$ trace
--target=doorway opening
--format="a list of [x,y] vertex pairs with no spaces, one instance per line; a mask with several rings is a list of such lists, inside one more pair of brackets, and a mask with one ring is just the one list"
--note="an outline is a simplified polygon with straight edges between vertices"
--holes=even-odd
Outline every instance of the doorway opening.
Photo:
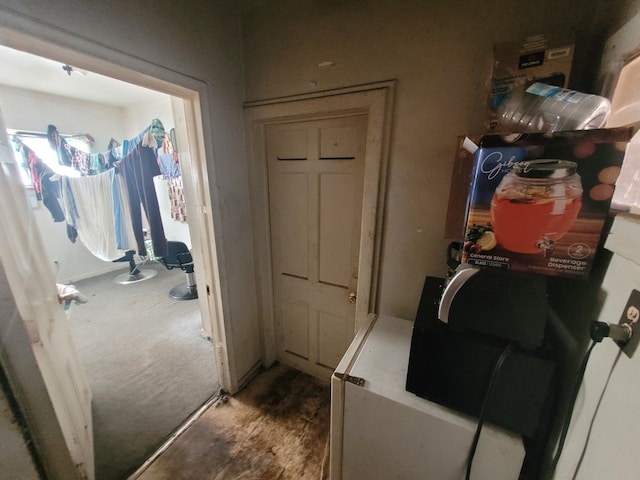
[[[51,124],[79,126],[65,128],[63,133],[88,133],[98,138],[96,131],[87,131],[90,124],[109,131],[108,118],[117,119],[119,111],[128,128],[112,123],[114,137],[131,138],[139,132],[140,119],[164,117],[165,126],[175,127],[178,145],[183,145],[185,155],[180,155],[186,210],[192,214],[187,228],[167,230],[167,239],[184,241],[191,248],[201,293],[197,300],[177,301],[169,298],[169,287],[184,280],[181,270],[168,270],[150,257],[144,268],[156,269],[157,275],[142,282],[122,286],[112,281],[117,269],[128,268],[127,263],[102,263],[94,258],[84,269],[80,266],[82,257],[90,258],[79,244],[58,245],[46,261],[57,282],[74,284],[88,300],[86,304],[70,306],[68,319],[69,328],[93,390],[93,419],[96,449],[96,470],[98,479],[123,478],[132,472],[194,412],[223,386],[230,374],[219,366],[229,364],[216,356],[211,340],[224,343],[218,334],[219,310],[213,285],[218,284],[215,272],[211,219],[194,214],[207,205],[206,186],[206,165],[201,146],[201,121],[198,117],[198,94],[190,90],[119,69],[103,62],[102,69],[118,72],[131,83],[153,87],[138,90],[143,98],[149,92],[153,99],[143,104],[126,107],[107,105],[95,114],[101,122],[80,115],[88,107],[101,103],[84,101],[57,94],[8,85],[0,86],[0,97],[18,99],[24,106],[30,100],[33,108],[6,109],[4,115],[9,129],[42,133]],[[84,71],[85,79],[98,78],[84,57],[71,54],[75,69]],[[33,209],[43,214],[39,222],[44,229],[52,229],[56,226],[36,200]],[[24,60],[28,50],[38,54],[37,44],[26,40],[16,45]],[[52,241],[51,232],[39,232],[46,245]],[[57,102],[61,107],[57,113],[44,108]],[[24,123],[26,117],[42,122],[41,126]],[[29,114],[23,117],[13,115],[17,109]],[[170,398],[182,397],[179,408]],[[68,114],[77,114],[76,123],[69,121]],[[72,72],[60,69],[62,73],[71,77]],[[184,380],[195,382],[185,387]],[[133,330],[123,332],[124,325]],[[148,438],[141,440],[143,431]],[[98,152],[107,146],[99,145]],[[193,384],[199,387],[194,394]]]

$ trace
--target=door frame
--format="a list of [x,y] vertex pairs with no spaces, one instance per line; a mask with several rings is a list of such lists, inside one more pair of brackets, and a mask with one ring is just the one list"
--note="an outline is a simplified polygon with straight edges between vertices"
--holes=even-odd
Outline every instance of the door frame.
[[368,314],[377,310],[377,296],[385,204],[385,197],[395,80],[308,94],[245,103],[245,128],[251,199],[252,223],[254,235],[254,257],[256,265],[256,286],[261,333],[263,362],[268,367],[277,360],[277,329],[274,306],[269,209],[269,184],[268,179],[265,130],[267,125],[364,114],[368,117],[364,177],[357,298],[354,335],[366,322]]
[[[229,372],[228,343],[223,312],[223,294],[220,280],[221,274],[220,270],[225,263],[216,247],[218,228],[214,229],[214,222],[219,216],[217,207],[219,201],[212,201],[217,192],[209,187],[209,170],[213,170],[214,163],[206,161],[206,152],[213,152],[211,135],[204,134],[212,130],[212,121],[208,109],[200,106],[209,104],[210,87],[203,81],[92,42],[88,40],[38,23],[25,26],[28,33],[4,26],[3,21],[0,25],[0,44],[29,53],[65,63],[72,63],[79,68],[151,89],[171,96],[176,132],[181,148],[181,164],[185,165],[184,191],[187,203],[189,218],[196,221],[189,224],[192,243],[192,251],[198,279],[202,289],[208,295],[199,295],[199,301],[203,319],[203,327],[213,338],[221,385],[226,391],[235,391],[235,374]],[[22,27],[26,20],[16,16],[16,24]]]
[[[190,211],[188,216],[194,220],[190,225],[194,261],[201,291],[207,294],[199,296],[204,328],[212,337],[213,349],[221,388],[234,393],[238,387],[238,374],[233,369],[231,328],[226,325],[224,312],[228,311],[228,294],[219,279],[225,277],[224,252],[215,247],[222,235],[221,228],[213,225],[220,220],[218,192],[209,188],[209,170],[214,175],[215,162],[206,160],[206,152],[213,152],[213,122],[208,108],[200,108],[210,104],[211,88],[206,82],[112,49],[91,40],[21,16],[9,10],[0,9],[0,44],[36,55],[65,63],[71,63],[77,67],[164,93],[182,101],[172,101],[176,132],[181,145],[181,161],[188,171],[183,185]],[[17,399],[22,405],[42,410],[33,414],[33,418],[43,418],[50,414],[48,404],[30,396],[43,377],[40,371],[38,377],[25,378],[18,373],[12,380]],[[16,363],[11,370],[19,372],[24,370],[22,364],[30,361],[33,356],[24,354],[2,360]],[[62,451],[55,453],[48,450],[39,452],[46,457],[64,455]],[[36,432],[41,431],[42,424],[36,423],[29,426]],[[63,463],[59,458],[47,458],[52,465]],[[58,435],[54,425],[49,430],[55,439]],[[72,474],[68,472],[60,478],[73,478]],[[7,280],[13,284],[8,271]],[[17,342],[23,333],[18,331]],[[13,338],[4,338],[9,343]]]

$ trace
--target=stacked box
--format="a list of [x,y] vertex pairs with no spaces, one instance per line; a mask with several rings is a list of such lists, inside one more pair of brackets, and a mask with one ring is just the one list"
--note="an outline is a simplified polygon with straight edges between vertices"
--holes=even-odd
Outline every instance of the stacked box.
[[588,275],[607,219],[616,181],[624,156],[625,148],[633,133],[632,128],[620,128],[506,136],[488,135],[481,138],[475,155],[467,206],[462,262],[469,264],[558,276],[580,278]]

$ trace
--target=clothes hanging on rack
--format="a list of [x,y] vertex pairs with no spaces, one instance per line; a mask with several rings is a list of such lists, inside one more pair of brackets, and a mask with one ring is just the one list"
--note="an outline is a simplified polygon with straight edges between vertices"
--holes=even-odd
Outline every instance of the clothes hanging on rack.
[[103,154],[105,161],[105,167],[107,170],[113,168],[116,162],[120,160],[123,157],[122,152],[122,145],[118,141],[113,138],[111,138],[107,147],[107,151]]
[[[159,119],[156,118],[151,121],[150,125],[139,134],[131,139],[123,141],[122,148],[122,155],[126,156],[132,152],[145,138],[149,134],[155,139],[156,143],[155,148],[163,141],[165,134],[164,126]],[[147,144],[146,146],[151,146]]]
[[177,143],[177,137],[175,128],[171,128],[169,132],[169,137],[171,145],[172,150],[177,153],[179,152],[178,146]]
[[[47,203],[53,208],[57,204],[58,210],[51,215],[59,221],[66,220],[68,237],[74,243],[77,237],[96,257],[109,261],[122,257],[122,251],[131,249],[135,240],[138,254],[143,257],[148,256],[143,231],[142,212],[144,208],[154,253],[159,257],[167,255],[167,244],[153,181],[154,176],[160,175],[156,151],[158,144],[166,137],[162,122],[158,119],[153,119],[150,125],[137,136],[120,144],[113,138],[109,144],[108,151],[102,154],[89,154],[73,146],[60,135],[55,125],[48,125],[47,138],[51,147],[56,152],[59,164],[74,168],[82,174],[79,178],[55,175],[59,180],[51,185],[61,197],[61,203],[48,202],[52,197],[47,192]],[[44,193],[42,176],[35,174],[35,160],[33,170],[39,192]],[[93,138],[85,134],[82,139],[92,146]],[[47,181],[52,180],[49,174]]]
[[81,173],[81,175],[86,176],[90,174],[90,159],[89,154],[81,150],[71,146],[67,143],[65,147],[69,153],[71,160],[71,166],[75,169]]
[[68,204],[70,208],[68,213],[71,221],[76,226],[78,237],[85,247],[96,257],[106,261],[112,261],[123,256],[124,251],[129,250],[133,243],[133,236],[122,178],[113,169],[102,174],[80,177],[62,177],[63,189],[67,201],[73,200]]
[[60,190],[61,192],[63,209],[67,226],[67,235],[70,241],[74,244],[78,236],[77,228],[78,226],[78,213],[73,193],[69,184],[61,180],[61,186]]
[[59,134],[57,129],[55,125],[48,125],[47,134],[48,141],[50,146],[57,154],[60,164],[67,166],[71,166],[71,159],[68,152],[65,147],[66,141]]
[[187,216],[186,205],[183,187],[182,177],[180,176],[175,178],[166,180],[168,183],[168,192],[171,208],[171,218],[182,223],[187,223]]
[[158,153],[158,161],[161,172],[164,178],[168,179],[172,179],[181,176],[181,172],[180,168],[179,163],[176,162],[176,155],[173,153]]
[[[161,147],[157,150],[158,163],[167,187],[167,194],[169,198],[172,219],[183,223],[187,223],[186,205],[178,153],[174,149],[174,144],[172,138],[171,133],[167,133],[164,138]],[[171,130],[175,135],[175,128]]]
[[55,173],[44,163],[39,158],[35,165],[35,170],[39,180],[39,185],[41,198],[44,205],[49,211],[54,222],[63,222],[65,219],[64,213],[59,201],[60,193],[60,182],[53,179],[56,178]]
[[[90,155],[84,151],[70,145],[63,137],[59,135],[56,125],[48,125],[47,136],[51,148],[56,151],[60,164],[72,167],[81,173],[81,175],[89,175],[90,171]],[[83,135],[73,138],[82,138],[89,146],[93,144],[93,138],[88,135]]]
[[95,175],[104,172],[108,170],[107,161],[103,153],[93,153],[89,155],[89,175]]
[[26,165],[28,165],[28,170],[37,199],[41,201],[50,212],[54,222],[61,222],[65,220],[65,217],[59,202],[60,192],[59,182],[55,181],[50,178],[55,174],[35,153],[21,141],[19,137],[14,136],[12,139],[17,151],[19,151]]
[[153,248],[156,256],[163,257],[167,255],[167,243],[161,218],[159,205],[153,181],[153,177],[161,174],[156,158],[154,147],[144,146],[139,142],[137,146],[118,163],[118,173],[122,175],[126,184],[133,231],[140,256],[147,256],[147,250],[145,245],[142,218],[142,211],[141,206],[144,208],[149,227]]

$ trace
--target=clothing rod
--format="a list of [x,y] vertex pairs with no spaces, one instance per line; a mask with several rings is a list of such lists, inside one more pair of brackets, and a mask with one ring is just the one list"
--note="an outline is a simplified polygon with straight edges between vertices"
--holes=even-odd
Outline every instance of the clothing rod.
[[[47,138],[47,132],[23,131],[14,131],[9,133],[10,135],[26,137],[43,138]],[[70,138],[76,136],[83,136],[81,135],[57,134],[61,137],[66,138]]]

